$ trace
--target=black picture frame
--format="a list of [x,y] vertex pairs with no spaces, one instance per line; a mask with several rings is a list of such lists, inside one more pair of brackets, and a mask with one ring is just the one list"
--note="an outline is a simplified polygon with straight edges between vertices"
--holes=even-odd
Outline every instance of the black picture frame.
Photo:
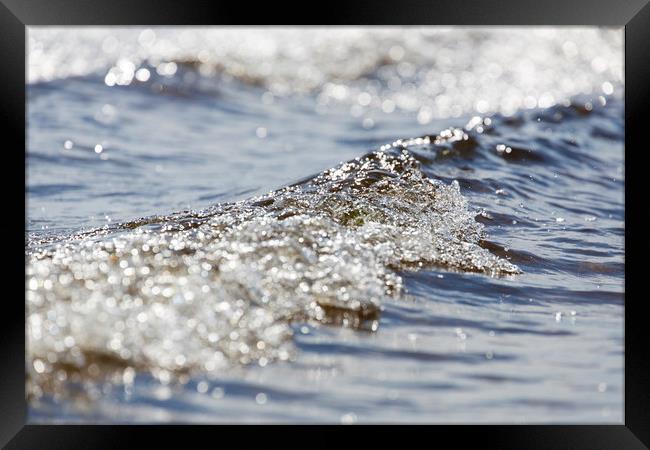
[[[287,23],[357,25],[600,25],[625,27],[625,108],[626,128],[625,159],[626,181],[625,186],[626,266],[625,289],[625,424],[600,426],[437,426],[433,429],[425,428],[426,439],[433,444],[445,439],[461,447],[470,439],[484,447],[507,448],[551,448],[626,449],[647,448],[650,444],[650,390],[648,386],[650,367],[650,348],[646,343],[647,331],[642,280],[643,262],[642,207],[632,208],[635,203],[643,204],[642,159],[647,140],[645,128],[650,101],[650,7],[647,0],[486,0],[480,1],[460,0],[379,2],[363,1],[329,1],[319,5],[311,3],[282,5],[277,2],[262,3],[155,0],[0,0],[0,119],[5,129],[2,138],[5,169],[2,177],[3,215],[1,221],[5,285],[13,287],[3,297],[0,333],[0,444],[16,449],[71,448],[119,448],[126,446],[125,431],[151,442],[155,438],[171,444],[173,434],[181,433],[185,445],[204,437],[215,445],[213,427],[176,427],[60,426],[26,425],[25,368],[24,286],[19,281],[24,275],[24,242],[10,236],[24,235],[25,193],[19,185],[26,173],[18,168],[26,161],[19,150],[25,147],[25,109],[26,25],[198,25]],[[246,442],[253,437],[290,444],[292,439],[286,437],[286,427],[267,427],[263,433],[246,433]],[[320,446],[341,441],[334,433],[318,431],[311,427],[300,427]],[[361,431],[363,439],[382,438],[394,432],[394,428],[383,426]],[[233,427],[240,437],[243,430]]]

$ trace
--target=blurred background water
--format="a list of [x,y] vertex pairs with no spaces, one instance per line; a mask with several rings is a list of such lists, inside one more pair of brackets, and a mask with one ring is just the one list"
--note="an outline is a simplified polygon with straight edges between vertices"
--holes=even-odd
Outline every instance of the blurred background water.
[[292,324],[297,354],[295,361],[258,366],[233,367],[214,378],[194,377],[182,386],[169,386],[140,373],[131,386],[104,385],[93,401],[69,401],[47,396],[30,405],[31,421],[150,422],[327,422],[528,423],[623,422],[624,203],[623,34],[621,29],[569,28],[346,28],[338,29],[68,28],[30,27],[27,97],[27,238],[29,242],[144,216],[200,208],[266,193],[400,139],[435,134],[448,127],[477,126],[475,116],[490,117],[493,124],[473,149],[445,151],[415,148],[427,176],[449,183],[458,179],[461,191],[484,224],[494,253],[509,257],[524,273],[505,278],[440,269],[401,273],[407,292],[399,299],[385,300],[377,331],[366,332],[310,323]]

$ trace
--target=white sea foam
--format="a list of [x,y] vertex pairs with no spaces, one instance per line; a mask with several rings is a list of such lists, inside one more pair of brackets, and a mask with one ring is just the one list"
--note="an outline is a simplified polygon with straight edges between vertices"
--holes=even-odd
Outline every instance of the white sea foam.
[[[447,184],[425,177],[407,146],[428,144],[429,138],[399,142],[325,172],[307,182],[246,201],[218,206],[211,210],[151,218],[120,225],[108,236],[104,230],[68,238],[54,246],[31,242],[27,259],[28,357],[33,390],[37,395],[43,382],[52,382],[54,372],[63,371],[65,377],[104,373],[110,368],[148,370],[163,381],[175,373],[211,373],[233,364],[263,363],[291,358],[290,321],[310,320],[376,330],[382,299],[400,294],[403,282],[396,271],[443,265],[455,270],[484,272],[490,275],[519,273],[519,268],[481,248],[482,225],[475,221],[457,183]],[[460,129],[439,135],[434,142],[450,142],[466,137]]]
[[117,86],[147,81],[153,72],[163,77],[175,77],[180,64],[189,62],[207,77],[217,75],[259,85],[271,95],[317,94],[320,107],[342,103],[350,106],[352,115],[360,115],[368,109],[384,111],[404,110],[417,112],[418,121],[424,124],[435,118],[499,112],[509,115],[522,108],[548,107],[578,94],[610,94],[623,83],[622,29],[525,27],[471,28],[461,33],[442,27],[298,28],[71,28],[29,27],[28,79],[30,83],[91,74],[102,76],[108,85]]

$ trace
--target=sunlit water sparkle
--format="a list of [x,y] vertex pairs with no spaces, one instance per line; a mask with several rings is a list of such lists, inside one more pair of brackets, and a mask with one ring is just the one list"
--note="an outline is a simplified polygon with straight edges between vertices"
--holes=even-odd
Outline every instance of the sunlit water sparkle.
[[29,30],[26,286],[31,421],[204,422],[622,422],[623,356],[624,204],[622,70],[622,31],[587,29],[348,29],[336,34],[323,30],[85,29],[72,32],[42,27]]

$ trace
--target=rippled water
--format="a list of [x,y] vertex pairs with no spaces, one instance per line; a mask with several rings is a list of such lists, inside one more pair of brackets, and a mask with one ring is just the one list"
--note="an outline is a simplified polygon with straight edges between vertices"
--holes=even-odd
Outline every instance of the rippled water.
[[334,34],[324,29],[29,29],[26,283],[30,417],[32,421],[203,422],[622,422],[623,393],[624,204],[622,31],[591,29],[343,29]]

